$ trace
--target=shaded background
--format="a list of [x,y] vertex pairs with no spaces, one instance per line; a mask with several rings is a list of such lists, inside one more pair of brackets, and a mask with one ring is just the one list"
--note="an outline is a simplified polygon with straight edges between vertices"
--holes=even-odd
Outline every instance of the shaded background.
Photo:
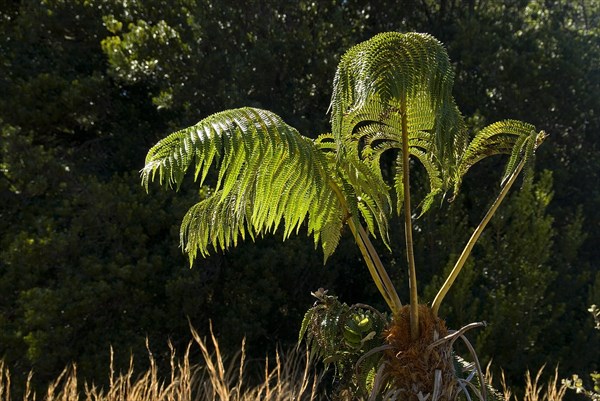
[[[250,354],[262,356],[281,342],[285,347],[295,343],[302,315],[313,302],[309,292],[325,286],[346,302],[384,306],[349,236],[326,265],[305,233],[282,244],[278,235],[197,261],[191,270],[179,247],[178,227],[185,210],[204,196],[191,182],[176,194],[153,185],[146,195],[138,179],[147,149],[169,132],[192,124],[214,112],[244,105],[271,109],[308,137],[328,131],[328,108],[333,75],[340,56],[353,45],[385,30],[430,32],[445,44],[456,69],[454,96],[472,129],[505,118],[525,119],[551,135],[538,152],[535,184],[513,193],[495,217],[442,308],[451,328],[486,319],[490,326],[470,335],[482,359],[506,370],[509,381],[520,382],[525,370],[559,363],[562,376],[599,369],[600,343],[587,307],[600,301],[600,155],[598,135],[600,128],[600,2],[596,0],[563,1],[523,0],[304,1],[114,0],[0,0],[0,356],[9,365],[17,384],[33,368],[36,386],[55,378],[68,363],[77,362],[80,376],[101,384],[108,380],[109,346],[114,346],[116,368],[125,367],[132,353],[140,370],[147,361],[146,337],[156,357],[168,358],[167,340],[180,349],[191,339],[187,322],[207,334],[209,318],[223,346],[233,352],[246,335]],[[462,195],[452,204],[445,203],[415,223],[416,254],[422,302],[429,302],[498,189],[502,160],[490,160],[477,167],[466,180]],[[401,223],[394,223],[393,254],[379,247],[403,300],[408,299]],[[420,177],[416,171],[414,187],[418,197]]]

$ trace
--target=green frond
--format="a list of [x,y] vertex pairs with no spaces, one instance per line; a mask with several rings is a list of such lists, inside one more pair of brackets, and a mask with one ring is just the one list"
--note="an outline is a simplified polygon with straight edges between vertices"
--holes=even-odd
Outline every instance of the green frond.
[[323,210],[329,217],[326,224],[321,226],[320,219],[324,218],[325,216],[317,218],[309,217],[309,232],[315,232],[315,245],[320,239],[325,257],[325,259],[334,252],[340,240],[345,217],[340,211],[340,206],[334,198],[329,198],[329,203],[322,205]]
[[387,246],[389,246],[388,221],[391,214],[391,199],[389,195],[389,186],[386,184],[381,176],[374,172],[362,161],[357,158],[346,158],[345,160],[338,162],[337,167],[338,174],[348,184],[343,186],[344,195],[351,205],[352,218],[355,218],[358,224],[358,212],[361,215],[367,224],[368,231],[372,234],[380,237]]
[[313,307],[309,309],[308,309],[305,314],[302,321],[300,331],[299,329],[298,340],[297,345],[301,345],[300,344],[304,338],[310,323],[312,323],[313,318],[314,316],[320,308]]
[[[534,151],[544,134],[538,133],[533,125],[516,120],[504,120],[489,125],[484,128],[475,135],[469,144],[458,164],[456,171],[454,192],[456,194],[460,186],[462,178],[471,167],[478,162],[490,156],[501,154],[508,154],[509,158],[505,167],[502,178],[502,186],[505,181],[515,170],[520,161],[525,160],[527,164],[532,161]],[[526,168],[525,175],[529,174]]]
[[[221,199],[221,193],[217,192],[216,194],[202,201],[191,207],[183,218],[180,232],[181,242],[185,252],[189,255],[191,265],[199,250],[204,257],[208,254],[208,244],[212,245],[216,249],[225,249],[236,245],[239,237],[244,239],[246,231],[244,226],[246,222],[243,218],[243,214],[235,210],[235,198],[231,196]],[[219,224],[214,224],[215,221],[219,221]]]
[[[397,199],[396,210],[400,213],[403,201],[402,162],[400,151],[402,146],[400,138],[396,135],[394,127],[376,123],[372,123],[361,127],[355,132],[356,143],[360,142],[365,145],[358,151],[361,159],[379,179],[383,180],[381,170],[380,159],[383,154],[391,150],[397,150],[394,177],[394,187]],[[448,181],[444,181],[444,174],[442,170],[442,166],[431,149],[433,145],[430,140],[430,134],[422,131],[414,131],[409,134],[409,154],[417,159],[426,170],[429,180],[429,192],[420,204],[421,210],[420,215],[426,212],[432,204],[436,196],[446,191]]]
[[[420,216],[427,212],[433,203],[436,196],[442,192],[444,187],[442,180],[442,174],[439,169],[439,164],[435,163],[428,157],[427,153],[415,146],[410,148],[410,154],[416,158],[422,164],[426,171],[429,179],[429,185],[430,189],[428,193],[421,202],[420,207],[421,211]],[[402,174],[401,170],[398,174]]]
[[217,182],[211,195],[191,208],[183,219],[181,230],[182,246],[192,261],[198,253],[206,255],[210,248],[225,249],[235,245],[248,234],[253,238],[276,231],[282,225],[284,240],[306,223],[308,233],[314,235],[316,245],[321,244],[326,258],[334,251],[339,241],[345,211],[331,186],[331,174],[325,154],[309,139],[302,136],[274,113],[254,108],[243,108],[226,111],[209,116],[195,125],[172,134],[159,142],[149,151],[142,174],[142,181],[145,188],[158,172],[161,184],[179,187],[187,170],[194,164],[195,177],[202,184],[211,168],[217,169]]
[[[378,176],[382,176],[380,158],[386,151],[402,149],[402,118],[406,115],[410,155],[417,158],[425,168],[429,178],[430,191],[421,204],[421,211],[425,212],[438,194],[445,193],[453,184],[457,163],[468,144],[468,136],[463,119],[451,94],[454,75],[447,53],[439,41],[429,35],[413,33],[404,34],[391,32],[378,35],[352,48],[343,56],[336,73],[331,104],[333,135],[338,146],[338,158],[353,157],[359,158]],[[398,200],[397,207],[401,208],[403,191],[400,173],[402,169],[396,169],[396,176],[392,179]]]
[[346,217],[355,219],[357,224],[361,223],[357,216],[362,217],[367,226],[368,232],[379,237],[388,245],[388,222],[392,208],[391,199],[389,195],[389,187],[378,172],[367,165],[367,161],[348,155],[345,159],[337,160],[337,147],[331,134],[326,134],[318,137],[315,141],[316,146],[326,153],[331,171],[336,173],[335,179],[346,200],[350,215]]
[[325,133],[327,134],[322,134],[317,137],[314,141],[316,147],[326,152],[335,152],[337,146],[334,139],[332,134],[330,133]]
[[415,96],[422,91],[430,95],[431,106],[435,108],[450,94],[453,77],[453,72],[446,52],[439,41],[428,34],[387,32],[377,35],[370,39],[355,46],[346,52],[342,58],[334,78],[334,91],[331,103],[333,132],[336,137],[340,134],[339,130],[344,114],[362,107],[368,99],[379,97],[384,104]]

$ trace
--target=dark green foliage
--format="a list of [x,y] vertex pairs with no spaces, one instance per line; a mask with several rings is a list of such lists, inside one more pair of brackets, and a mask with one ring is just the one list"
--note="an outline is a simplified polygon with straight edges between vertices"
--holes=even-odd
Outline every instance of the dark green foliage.
[[[596,371],[589,375],[592,382],[591,389],[586,388],[583,381],[577,374],[573,375],[571,379],[566,379],[562,381],[569,388],[576,391],[576,393],[581,394],[585,396],[592,401],[596,401],[600,400],[600,374]],[[588,310],[593,316],[595,323],[595,329],[600,330],[600,310],[596,305],[592,305]]]
[[[476,258],[475,266],[481,266],[478,270],[483,276],[483,284],[491,290],[486,294],[480,294],[480,307],[485,308],[486,303],[490,305],[485,318],[495,329],[481,332],[477,342],[481,351],[489,358],[501,357],[508,361],[503,365],[508,366],[520,364],[542,365],[546,360],[534,351],[535,346],[550,321],[554,306],[545,301],[551,284],[558,277],[549,261],[552,254],[553,239],[556,234],[552,228],[553,218],[547,214],[546,209],[552,198],[552,179],[549,172],[544,172],[538,181],[530,188],[525,188],[519,193],[514,195],[491,223],[488,231],[481,240],[482,255]],[[509,352],[509,348],[520,349],[519,353]],[[528,241],[521,240],[526,234]]]
[[[327,290],[320,289],[312,295],[318,299],[315,305],[307,311],[303,319],[299,335],[299,342],[305,338],[313,353],[322,359],[325,364],[334,366],[337,383],[337,392],[344,392],[345,396],[354,399],[366,399],[370,394],[382,354],[376,349],[384,344],[383,331],[389,323],[389,317],[366,305],[359,304],[350,306],[340,302],[336,296],[327,295]],[[336,396],[344,399],[340,393]]]

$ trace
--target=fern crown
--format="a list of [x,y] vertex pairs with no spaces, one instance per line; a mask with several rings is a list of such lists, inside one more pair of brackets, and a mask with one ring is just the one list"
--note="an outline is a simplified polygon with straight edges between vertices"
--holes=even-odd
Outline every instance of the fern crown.
[[[392,208],[392,197],[395,193],[397,212],[402,208],[402,144],[402,118],[407,121],[409,154],[424,167],[429,179],[428,195],[421,201],[421,213],[426,212],[436,197],[450,190],[458,191],[463,176],[474,164],[490,155],[505,153],[510,155],[504,174],[507,178],[522,159],[530,160],[540,138],[533,126],[512,119],[492,124],[470,138],[462,117],[451,94],[454,74],[446,52],[441,43],[430,35],[413,33],[383,33],[350,49],[342,58],[335,75],[330,108],[332,131],[313,140],[301,135],[274,113],[256,108],[240,108],[213,114],[191,127],[175,132],[157,143],[148,153],[141,175],[144,187],[158,175],[158,182],[179,188],[189,167],[193,166],[195,179],[202,185],[212,169],[216,176],[214,191],[191,208],[184,217],[181,228],[181,242],[191,261],[199,254],[206,255],[210,248],[223,249],[236,245],[238,240],[274,232],[282,225],[284,239],[304,225],[322,248],[326,259],[336,249],[343,225],[349,221],[356,225],[365,223],[369,233],[379,235],[387,244],[388,221]],[[395,160],[390,183],[384,181],[382,155],[389,152]]]

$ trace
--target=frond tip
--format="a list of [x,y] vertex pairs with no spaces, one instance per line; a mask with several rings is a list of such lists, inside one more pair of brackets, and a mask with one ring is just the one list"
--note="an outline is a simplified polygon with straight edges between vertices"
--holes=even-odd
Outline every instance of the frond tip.
[[145,166],[141,173],[144,187],[158,174],[160,183],[179,187],[187,170],[193,165],[196,179],[202,185],[211,168],[216,169],[217,181],[213,193],[190,209],[184,218],[181,228],[182,246],[192,262],[198,251],[204,256],[209,252],[209,245],[216,249],[224,249],[236,245],[239,238],[244,239],[247,234],[253,238],[278,229],[284,223],[284,240],[306,222],[309,234],[314,234],[316,246],[320,241],[326,259],[337,247],[344,216],[344,211],[329,184],[330,175],[325,157],[310,139],[303,137],[273,112],[252,108],[240,108],[221,112],[210,116],[193,126],[174,133],[158,142],[148,153]]

